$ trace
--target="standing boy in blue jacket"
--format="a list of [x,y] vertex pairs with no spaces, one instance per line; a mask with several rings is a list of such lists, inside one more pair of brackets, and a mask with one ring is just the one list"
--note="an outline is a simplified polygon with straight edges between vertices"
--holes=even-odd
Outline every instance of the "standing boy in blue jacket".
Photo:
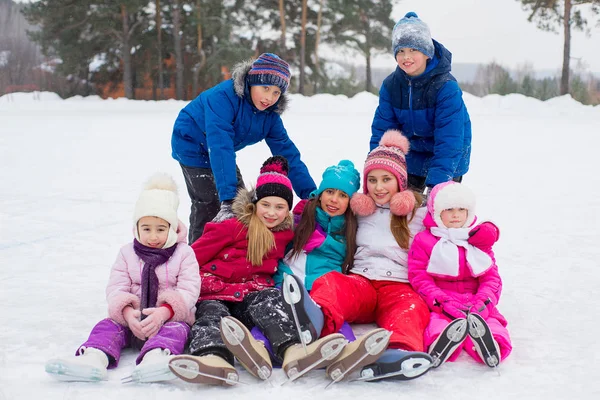
[[427,25],[413,12],[409,12],[393,27],[392,46],[398,68],[384,80],[379,93],[379,104],[374,116],[370,146],[371,151],[378,146],[382,136],[388,129],[398,129],[410,140],[410,150],[406,157],[408,173],[408,184],[414,190],[426,193],[436,184],[452,180],[460,182],[464,174],[468,171],[471,151],[471,124],[467,110],[462,98],[462,93],[455,78],[450,74],[452,55],[444,46],[432,39]]
[[253,63],[251,59],[234,66],[231,80],[225,81],[203,92],[180,112],[174,125],[172,136],[172,157],[180,163],[191,200],[190,230],[188,239],[190,244],[196,241],[203,233],[204,225],[212,220],[221,221],[233,217],[231,206],[239,187],[244,187],[243,180],[236,162],[236,152],[252,144],[265,140],[273,155],[282,155],[288,160],[290,180],[297,195],[305,200],[316,186],[300,156],[300,152],[289,137],[280,116],[287,104],[286,92],[290,79],[289,65],[275,54],[263,53]]

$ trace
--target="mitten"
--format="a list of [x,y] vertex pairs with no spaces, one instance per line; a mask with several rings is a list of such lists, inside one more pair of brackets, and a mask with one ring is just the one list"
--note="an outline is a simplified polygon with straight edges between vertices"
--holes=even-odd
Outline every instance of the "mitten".
[[224,221],[228,219],[234,218],[235,216],[232,210],[232,206],[233,202],[232,200],[226,200],[222,202],[221,201],[221,206],[219,211],[212,221],[212,222],[217,223],[223,222]]
[[499,236],[499,230],[497,226],[491,222],[484,222],[478,225],[469,231],[469,237],[468,241],[470,244],[479,248],[486,247],[490,247],[498,240]]
[[454,300],[445,300],[441,305],[443,314],[452,319],[465,318],[470,307],[464,305],[461,303]]
[[293,209],[293,214],[294,216],[298,215],[302,215],[304,209],[308,201],[308,199],[303,199],[299,201]]
[[140,311],[133,309],[130,305],[123,310],[123,316],[126,322],[128,327],[134,335],[134,336],[143,341],[146,340],[146,336],[144,334],[142,330],[140,319]]
[[141,321],[142,332],[144,333],[145,337],[150,338],[154,336],[168,319],[171,315],[171,311],[166,307],[158,307],[154,308],[147,308],[141,311],[147,317]]
[[484,299],[476,299],[473,306],[470,308],[470,312],[479,314],[486,321],[489,315],[490,309],[493,305],[491,301],[488,299],[482,300]]

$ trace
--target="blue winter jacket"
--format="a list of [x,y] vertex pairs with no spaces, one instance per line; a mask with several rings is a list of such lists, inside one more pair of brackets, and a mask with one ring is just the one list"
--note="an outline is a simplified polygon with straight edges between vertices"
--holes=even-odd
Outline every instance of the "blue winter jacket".
[[370,149],[377,147],[382,136],[388,129],[400,129],[410,142],[410,149],[406,157],[408,173],[425,178],[425,184],[430,187],[463,175],[468,171],[471,151],[471,124],[467,110],[462,98],[462,93],[456,80],[450,73],[452,54],[434,39],[435,57],[429,61],[424,73],[416,77],[411,77],[398,68],[384,80],[379,93],[379,105],[376,111],[372,125],[372,136],[370,142]]
[[307,199],[316,186],[301,158],[300,152],[288,136],[280,115],[285,109],[287,102],[285,94],[281,96],[278,102],[264,111],[259,111],[252,102],[246,80],[246,76],[251,67],[251,61],[239,64],[233,72],[232,79],[221,83],[203,92],[180,111],[174,125],[171,142],[173,158],[185,166],[212,169],[220,201],[235,199],[237,189],[236,164],[236,152],[252,144],[265,140],[273,155],[282,155],[289,161],[289,176],[295,192],[301,198]]
[[280,260],[278,266],[274,279],[276,285],[280,285],[283,281],[283,273],[294,274],[294,270],[298,270],[304,272],[304,284],[306,289],[310,291],[315,280],[328,272],[333,271],[342,272],[342,265],[346,255],[347,244],[345,236],[341,233],[345,224],[345,215],[331,217],[319,207],[316,208],[316,230],[322,241],[320,245],[308,253],[304,252],[296,258]]

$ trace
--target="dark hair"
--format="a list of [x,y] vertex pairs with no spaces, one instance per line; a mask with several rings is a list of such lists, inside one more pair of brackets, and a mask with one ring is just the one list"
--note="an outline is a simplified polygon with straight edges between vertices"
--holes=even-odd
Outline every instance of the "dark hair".
[[[320,196],[309,199],[302,213],[301,219],[296,228],[293,243],[293,248],[291,257],[294,258],[300,255],[306,245],[316,226],[316,210],[320,203]],[[358,225],[356,217],[348,204],[347,209],[344,214],[345,222],[341,232],[332,232],[338,234],[343,234],[346,240],[346,256],[341,267],[344,274],[347,274],[354,261],[354,256],[357,250],[356,235]]]

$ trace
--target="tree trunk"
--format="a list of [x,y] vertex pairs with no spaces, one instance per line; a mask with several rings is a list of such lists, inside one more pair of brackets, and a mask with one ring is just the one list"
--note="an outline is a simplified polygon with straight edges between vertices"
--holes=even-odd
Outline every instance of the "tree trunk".
[[206,60],[206,56],[203,47],[202,25],[201,20],[201,0],[197,0],[196,3],[197,32],[197,48],[198,60],[194,68],[194,72],[192,82],[192,97],[195,97],[199,92],[199,82],[200,74],[205,64]]
[[162,26],[161,7],[160,0],[156,0],[156,16],[157,38],[157,46],[158,78],[159,96],[159,100],[164,100],[164,84],[163,67],[162,44]]
[[133,88],[132,65],[131,49],[129,43],[129,28],[128,13],[125,6],[121,5],[122,33],[122,42],[123,64],[123,81],[125,97],[129,99],[133,99]]
[[305,74],[305,64],[306,42],[306,33],[307,11],[307,0],[302,0],[302,18],[301,22],[300,53],[300,67],[299,86],[298,90],[300,94],[304,95]]
[[285,15],[284,0],[279,0],[279,5],[280,21],[281,27],[280,48],[281,56],[284,56],[286,51],[286,28]]
[[370,93],[372,89],[371,74],[371,49],[372,45],[371,34],[371,29],[368,17],[365,12],[361,10],[361,20],[365,34],[365,48],[364,50],[366,58],[365,84],[365,90]]
[[571,0],[565,0],[564,5],[564,15],[563,19],[564,36],[563,59],[562,71],[560,89],[560,94],[564,95],[569,93],[569,77],[570,55],[570,48],[571,32],[570,28],[571,16]]
[[318,84],[320,81],[321,76],[320,67],[320,62],[318,53],[318,49],[320,40],[320,33],[322,18],[322,10],[323,0],[319,0],[319,9],[317,19],[317,27],[315,39],[315,46],[314,50],[315,58],[315,79],[313,79],[314,83],[314,91],[313,89],[314,94],[318,94]]
[[181,29],[181,13],[179,0],[175,0],[173,6],[173,26],[174,48],[175,53],[176,75],[176,85],[175,87],[176,91],[175,95],[177,100],[182,100],[184,96],[183,89],[183,69],[184,71],[181,37],[180,33]]

